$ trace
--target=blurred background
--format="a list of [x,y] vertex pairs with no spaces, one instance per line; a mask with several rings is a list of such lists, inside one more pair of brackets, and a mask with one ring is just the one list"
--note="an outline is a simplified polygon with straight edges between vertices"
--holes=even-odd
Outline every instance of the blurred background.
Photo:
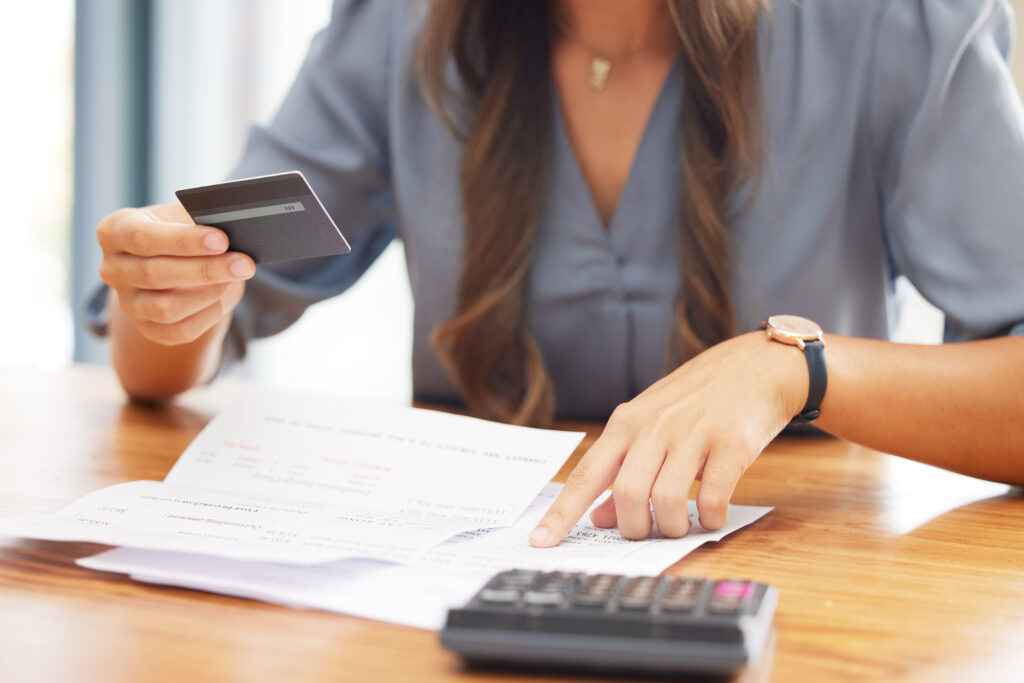
[[[108,359],[105,344],[88,333],[81,322],[83,301],[98,282],[99,253],[94,230],[100,218],[119,207],[171,201],[175,189],[218,181],[229,171],[244,145],[249,125],[269,119],[287,90],[314,33],[329,20],[330,0],[44,0],[8,4],[0,30],[0,89],[7,104],[0,109],[0,206],[5,206],[0,253],[0,363],[57,369],[73,361],[103,363]],[[286,333],[253,344],[248,361],[233,371],[273,386],[400,400],[409,400],[412,307],[401,244],[395,242],[356,286],[338,298],[316,305]],[[898,287],[909,302],[898,335],[904,341],[938,341],[943,318],[903,282]],[[1024,82],[1024,53],[1016,49],[1011,60],[1019,90]],[[1013,0],[1019,32],[1024,0]]]

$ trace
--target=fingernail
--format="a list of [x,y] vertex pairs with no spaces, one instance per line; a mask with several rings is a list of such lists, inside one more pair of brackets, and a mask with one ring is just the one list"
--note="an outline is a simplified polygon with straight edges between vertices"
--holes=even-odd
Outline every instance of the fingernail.
[[216,233],[210,232],[203,239],[203,244],[209,251],[216,252],[223,251],[227,246],[223,237]]
[[550,537],[550,532],[545,526],[539,526],[534,529],[529,538],[531,544],[538,545],[546,543]]
[[243,258],[232,260],[229,267],[231,274],[239,278],[249,278],[253,273],[252,268],[247,260]]

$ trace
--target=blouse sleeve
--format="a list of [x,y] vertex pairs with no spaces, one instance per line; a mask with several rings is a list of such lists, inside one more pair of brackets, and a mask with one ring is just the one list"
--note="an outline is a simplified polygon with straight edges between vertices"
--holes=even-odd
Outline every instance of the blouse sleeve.
[[1024,109],[1005,61],[1013,39],[1012,9],[1002,0],[886,0],[879,26],[870,94],[872,141],[889,252],[896,271],[906,276],[926,298],[945,312],[947,342],[1024,333]]
[[300,169],[352,247],[350,254],[258,266],[236,311],[225,348],[226,361],[243,356],[249,339],[278,333],[299,318],[308,306],[344,291],[362,275],[395,236],[395,212],[388,160],[387,117],[390,83],[394,2],[377,0],[335,0],[330,24],[314,38],[307,56],[279,111],[268,125],[252,127],[244,153],[230,175],[231,179]]

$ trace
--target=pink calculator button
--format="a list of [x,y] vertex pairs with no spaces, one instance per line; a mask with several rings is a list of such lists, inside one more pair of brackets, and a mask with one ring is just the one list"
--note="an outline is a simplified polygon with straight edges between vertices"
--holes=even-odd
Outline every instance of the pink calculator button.
[[716,597],[735,598],[739,598],[743,599],[751,597],[754,592],[754,584],[747,582],[738,582],[724,581],[717,584],[714,593]]

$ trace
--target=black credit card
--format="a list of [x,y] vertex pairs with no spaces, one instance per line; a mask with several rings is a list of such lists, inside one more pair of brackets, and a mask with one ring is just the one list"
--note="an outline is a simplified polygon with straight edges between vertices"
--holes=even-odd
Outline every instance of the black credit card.
[[175,194],[196,224],[216,227],[224,231],[229,239],[229,249],[247,254],[259,263],[344,254],[350,251],[349,245],[302,174],[296,171],[282,173],[226,182],[213,185],[178,190]]

